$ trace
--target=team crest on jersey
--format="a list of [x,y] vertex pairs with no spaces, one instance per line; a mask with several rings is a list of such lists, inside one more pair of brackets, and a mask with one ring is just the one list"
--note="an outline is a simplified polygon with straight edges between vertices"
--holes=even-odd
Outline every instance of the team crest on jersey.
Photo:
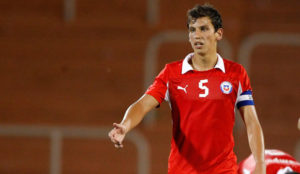
[[232,86],[230,82],[226,81],[225,81],[223,82],[222,82],[220,86],[221,90],[224,94],[230,94],[232,90],[233,87]]

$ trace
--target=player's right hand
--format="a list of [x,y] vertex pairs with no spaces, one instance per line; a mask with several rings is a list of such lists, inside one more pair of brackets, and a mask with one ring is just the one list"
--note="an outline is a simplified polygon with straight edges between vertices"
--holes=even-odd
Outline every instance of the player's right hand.
[[122,143],[125,137],[126,133],[126,128],[125,126],[121,124],[113,123],[113,127],[114,127],[109,133],[108,135],[116,148],[123,148],[123,144]]

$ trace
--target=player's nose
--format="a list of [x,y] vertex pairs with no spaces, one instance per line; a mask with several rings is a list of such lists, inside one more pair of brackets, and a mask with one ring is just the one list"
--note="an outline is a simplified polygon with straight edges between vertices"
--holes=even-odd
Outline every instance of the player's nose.
[[202,37],[202,33],[198,30],[196,30],[193,37],[195,38],[193,39],[200,39]]

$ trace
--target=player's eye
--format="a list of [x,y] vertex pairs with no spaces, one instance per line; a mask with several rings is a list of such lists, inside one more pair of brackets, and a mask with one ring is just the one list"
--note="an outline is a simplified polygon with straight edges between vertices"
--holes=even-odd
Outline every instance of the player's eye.
[[195,30],[195,28],[193,27],[189,27],[189,32],[194,32]]
[[209,28],[205,26],[201,26],[200,29],[202,31],[207,31],[208,29]]

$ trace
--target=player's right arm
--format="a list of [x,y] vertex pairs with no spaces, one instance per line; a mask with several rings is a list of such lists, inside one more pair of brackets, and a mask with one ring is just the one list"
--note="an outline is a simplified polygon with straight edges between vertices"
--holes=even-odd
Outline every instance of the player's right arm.
[[146,114],[147,113],[152,109],[156,107],[165,100],[165,98],[167,90],[168,72],[167,64],[165,67],[159,74],[155,79],[153,83],[147,90],[143,96],[129,107],[126,111],[122,121],[119,124],[115,123],[113,125],[114,128],[110,131],[109,136],[111,140],[115,145],[116,148],[122,148],[123,144],[122,143],[124,139],[126,134],[133,128],[139,124]]
[[114,144],[116,148],[122,148],[123,144],[122,143],[124,139],[126,134],[132,129],[139,124],[146,114],[152,109],[159,105],[159,103],[155,98],[150,95],[144,94],[141,98],[131,105],[130,105],[126,111],[122,121],[121,123],[113,123],[113,127],[114,127],[108,134],[111,140]]

